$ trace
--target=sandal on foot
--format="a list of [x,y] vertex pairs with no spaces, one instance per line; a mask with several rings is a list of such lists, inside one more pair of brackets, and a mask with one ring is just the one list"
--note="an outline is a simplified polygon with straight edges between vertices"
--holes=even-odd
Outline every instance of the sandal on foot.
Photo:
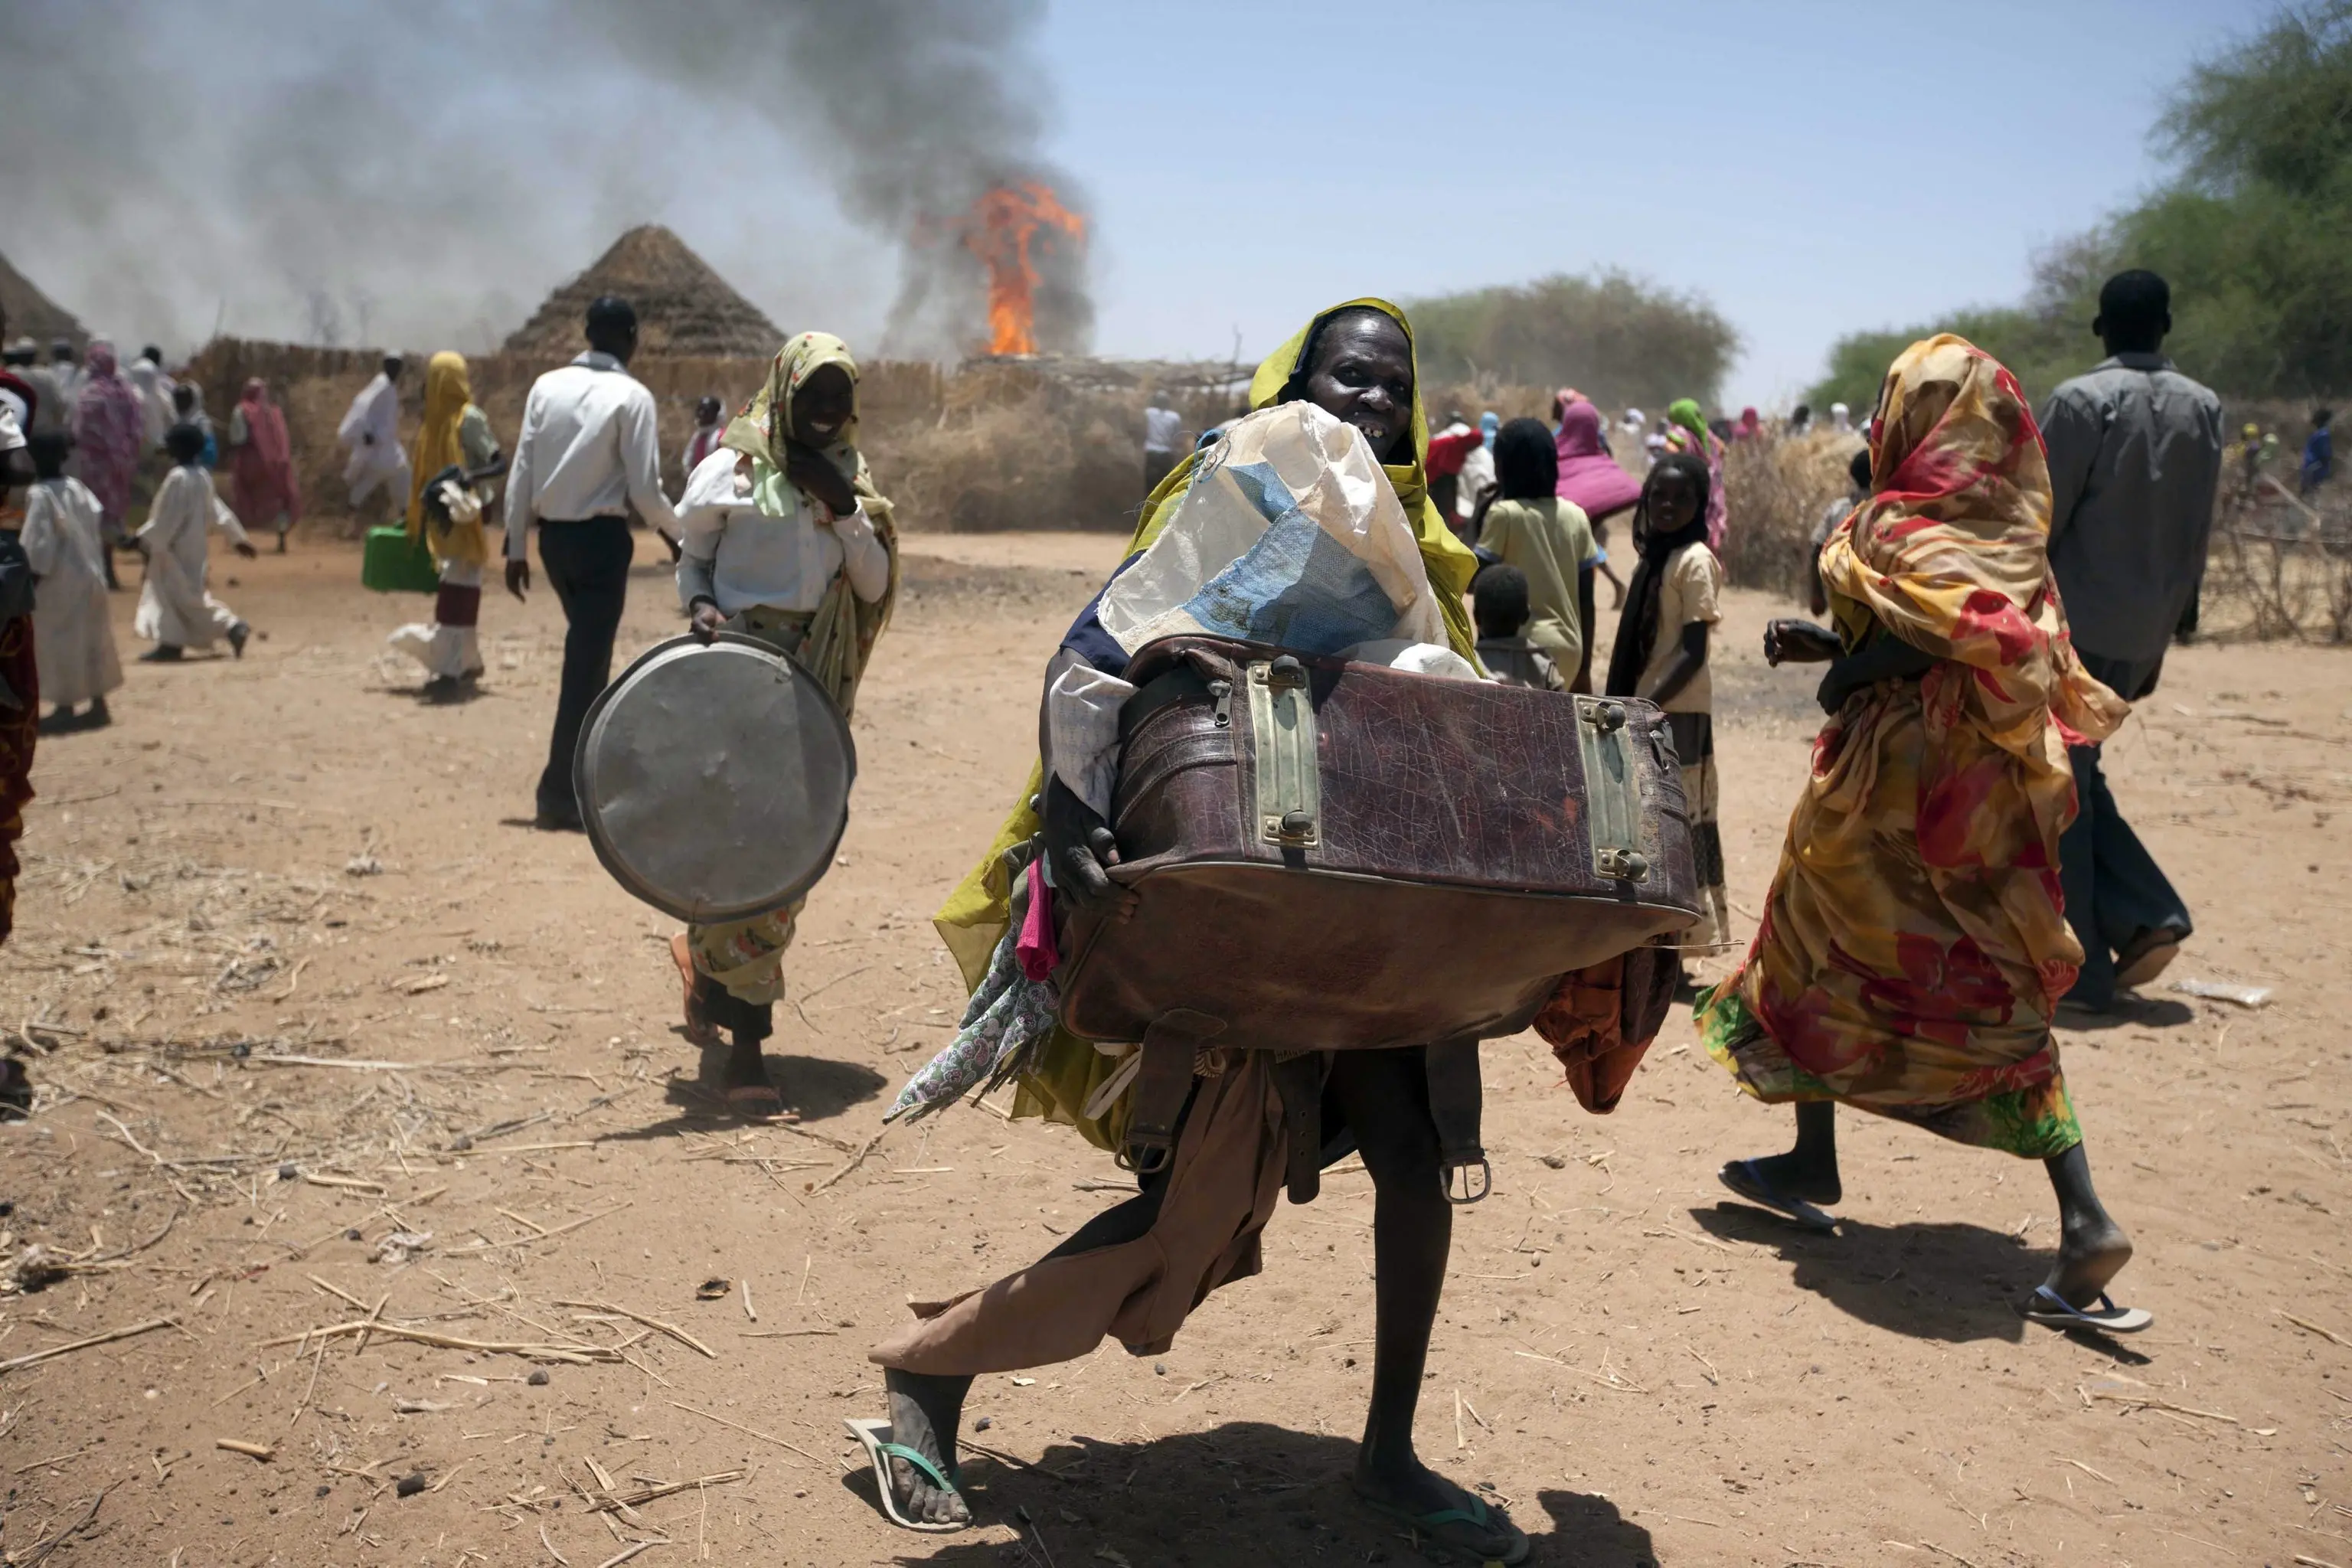
[[[1451,1508],[1418,1514],[1404,1506],[1369,1496],[1359,1490],[1359,1499],[1376,1512],[1407,1524],[1432,1547],[1469,1561],[1513,1568],[1527,1562],[1532,1551],[1529,1538],[1506,1519],[1496,1520],[1479,1498],[1464,1492],[1469,1509]],[[1465,1527],[1487,1534],[1503,1533],[1509,1542],[1500,1553],[1439,1533],[1449,1528]]]
[[2186,934],[2177,927],[2168,926],[2142,931],[2116,957],[2115,985],[2120,989],[2136,989],[2154,982],[2179,953]]
[[928,1532],[950,1532],[968,1528],[969,1521],[923,1522],[908,1518],[900,1510],[887,1460],[892,1458],[902,1459],[923,1474],[932,1484],[962,1500],[962,1495],[950,1478],[931,1460],[914,1448],[892,1441],[892,1424],[877,1418],[845,1419],[845,1426],[867,1451],[884,1511],[891,1522],[908,1530]]
[[697,976],[687,935],[682,932],[674,934],[670,941],[670,952],[682,981],[684,994],[685,1037],[690,1043],[701,1047],[714,1047],[721,1043],[718,1028],[698,1000]]
[[2153,1312],[2146,1309],[2118,1309],[2104,1291],[2098,1296],[2096,1309],[2077,1309],[2048,1285],[2038,1287],[2030,1301],[2021,1311],[2025,1320],[2058,1330],[2088,1329],[2113,1334],[2137,1333],[2153,1326]]
[[727,1085],[723,1090],[724,1101],[732,1114],[744,1121],[774,1121],[786,1118],[788,1113],[780,1092],[773,1085],[765,1081],[756,1084]]
[[1729,1162],[1717,1172],[1719,1181],[1736,1194],[1751,1203],[1764,1207],[1808,1229],[1824,1233],[1835,1231],[1837,1218],[1810,1202],[1781,1192],[1763,1173],[1754,1159]]

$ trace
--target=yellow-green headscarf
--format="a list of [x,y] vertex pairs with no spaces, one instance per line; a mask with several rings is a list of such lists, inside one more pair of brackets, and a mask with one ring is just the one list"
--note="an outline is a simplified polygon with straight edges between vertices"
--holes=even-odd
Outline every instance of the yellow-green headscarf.
[[900,561],[891,503],[880,494],[856,444],[858,368],[845,341],[827,332],[803,331],[788,340],[774,357],[766,382],[730,422],[719,444],[751,458],[753,503],[763,515],[790,518],[796,512],[795,488],[785,475],[792,402],[811,375],[825,365],[837,365],[848,375],[853,390],[852,410],[836,437],[820,453],[845,476],[886,550],[890,563],[887,587],[881,600],[871,605],[856,598],[844,572],[836,574],[813,620],[800,659],[826,687],[846,717],[853,711],[856,690],[874,645],[891,616],[900,583]]
[[[1044,788],[1042,760],[1034,765],[1012,811],[982,860],[958,885],[934,917],[935,926],[963,973],[969,990],[977,986],[1009,923],[1010,873],[1004,852],[1036,835],[1041,820],[1030,803]],[[1416,363],[1411,425],[1413,455],[1408,463],[1381,465],[1412,524],[1454,650],[1475,663],[1475,636],[1462,598],[1479,565],[1475,555],[1455,537],[1430,500],[1424,467],[1429,439]],[[1127,1113],[1127,1096],[1098,1119],[1087,1119],[1081,1110],[1115,1064],[1093,1047],[1056,1028],[1021,1076],[1013,1115],[1039,1115],[1074,1124],[1088,1141],[1108,1150],[1118,1147]],[[1263,361],[1249,384],[1252,411],[1274,405],[1295,376],[1315,328],[1340,312],[1367,308],[1390,316],[1412,342],[1411,322],[1399,306],[1368,296],[1322,310]],[[1173,469],[1148,497],[1124,558],[1132,559],[1159,537],[1202,458],[1197,450]]]
[[413,456],[412,490],[407,511],[406,531],[413,542],[425,538],[425,491],[428,481],[449,467],[463,462],[458,429],[471,399],[467,363],[460,353],[445,350],[430,357],[425,374],[423,418]]

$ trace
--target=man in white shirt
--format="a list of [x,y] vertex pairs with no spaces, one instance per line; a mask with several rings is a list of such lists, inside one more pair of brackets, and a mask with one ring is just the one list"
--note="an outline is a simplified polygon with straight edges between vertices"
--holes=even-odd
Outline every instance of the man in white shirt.
[[1144,484],[1148,495],[1172,468],[1181,449],[1181,440],[1182,423],[1181,413],[1156,401],[1145,409],[1144,460]]
[[344,474],[353,514],[359,514],[370,497],[381,489],[390,508],[404,512],[412,487],[409,460],[398,439],[399,406],[398,383],[404,363],[399,354],[386,354],[378,373],[355,396],[338,429],[338,440],[351,450]]
[[656,407],[650,391],[625,373],[637,341],[637,318],[627,300],[604,295],[589,305],[584,330],[590,352],[537,379],[527,400],[506,489],[506,584],[520,600],[529,591],[528,534],[533,521],[541,523],[541,552],[547,577],[568,619],[562,675],[548,762],[537,787],[537,821],[542,828],[578,831],[583,826],[572,782],[572,760],[585,711],[610,679],[613,647],[625,605],[634,544],[625,510],[630,505],[666,538],[677,534],[677,518],[659,483]]

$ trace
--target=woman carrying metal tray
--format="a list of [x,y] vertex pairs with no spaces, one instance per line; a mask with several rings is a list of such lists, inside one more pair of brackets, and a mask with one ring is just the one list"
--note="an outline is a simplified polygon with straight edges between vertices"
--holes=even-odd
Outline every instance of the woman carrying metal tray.
[[[877,491],[856,444],[857,366],[845,342],[828,333],[803,332],[783,344],[762,388],[729,425],[719,447],[692,471],[677,510],[683,532],[676,581],[694,635],[709,643],[724,629],[783,651],[814,675],[846,718],[876,640],[888,622],[898,585],[898,554],[890,503]],[[730,1107],[747,1118],[779,1114],[785,1100],[767,1076],[761,1046],[772,1031],[772,1005],[783,994],[782,963],[803,899],[740,921],[693,924],[671,940],[682,983],[688,1037],[700,1045],[716,1044],[722,1026],[730,1037],[723,1086]]]

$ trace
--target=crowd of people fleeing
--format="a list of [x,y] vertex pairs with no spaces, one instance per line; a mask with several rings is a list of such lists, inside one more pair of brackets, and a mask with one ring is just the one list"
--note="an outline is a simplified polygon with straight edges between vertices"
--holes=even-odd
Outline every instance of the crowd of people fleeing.
[[[2107,283],[2095,325],[2109,357],[2032,409],[2010,372],[1957,336],[1923,340],[1895,360],[1864,429],[1835,405],[1829,428],[1859,436],[1851,495],[1822,519],[1809,599],[1828,622],[1771,622],[1767,661],[1826,664],[1817,698],[1825,716],[1758,928],[1724,978],[1692,996],[1700,1039],[1748,1096],[1796,1108],[1793,1147],[1721,1167],[1728,1189],[1797,1225],[1827,1231],[1843,1192],[1833,1134],[1839,1103],[2045,1164],[2061,1215],[2058,1258],[2019,1310],[2057,1329],[2134,1332],[2151,1318],[2108,1297],[2132,1244],[2098,1201],[2053,1031],[2063,1005],[2101,1009],[2159,973],[2192,932],[2190,912],[2127,824],[2099,768],[2099,744],[2151,690],[2200,577],[2225,457],[2219,401],[2163,357],[2170,300],[2160,278],[2130,271]],[[668,542],[686,628],[751,637],[801,661],[847,711],[896,599],[899,560],[892,513],[857,447],[857,365],[845,342],[819,331],[793,337],[740,413],[703,401],[675,503],[662,488],[654,397],[628,372],[637,325],[627,301],[604,297],[587,310],[584,353],[533,384],[510,450],[490,431],[457,353],[433,357],[413,464],[398,440],[399,360],[388,358],[344,421],[354,490],[390,484],[440,573],[435,622],[394,634],[442,683],[479,674],[474,631],[499,512],[506,588],[528,595],[531,533],[568,630],[537,820],[554,831],[582,826],[571,762],[586,709],[609,681],[638,516]],[[1648,699],[1663,710],[1682,774],[1705,910],[1685,949],[1735,953],[1720,837],[1710,660],[1723,616],[1726,449],[1763,431],[1752,409],[1725,433],[1677,401],[1656,434],[1631,409],[1613,426],[1644,451],[1640,473],[1612,455],[1610,424],[1590,399],[1561,390],[1549,417],[1427,425],[1406,313],[1365,299],[1318,314],[1262,364],[1227,435],[1253,422],[1299,420],[1369,457],[1403,512],[1450,650],[1470,675],[1545,689]],[[871,1355],[886,1371],[887,1419],[856,1423],[891,1519],[921,1530],[963,1524],[954,1437],[971,1378],[1084,1355],[1108,1334],[1142,1352],[1164,1345],[1210,1290],[1252,1273],[1290,1152],[1271,1068],[1202,1063],[1167,1164],[1037,1263],[983,1290],[929,1307]],[[163,653],[245,633],[205,589],[204,539],[215,525],[251,551],[209,475],[216,432],[149,355],[127,378],[97,342],[69,374],[70,423],[40,411],[62,368],[0,411],[0,486],[17,498],[0,568],[0,842],[19,832],[38,696],[100,701],[121,672],[92,635],[148,446],[166,452],[138,539],[150,556],[139,626]],[[1135,896],[1108,877],[1117,838],[1066,763],[1061,698],[1118,689],[1129,653],[1108,635],[1097,595],[1048,667],[1041,758],[996,843],[940,914],[976,997],[942,1063],[1028,1033],[1022,1102],[1109,1145],[1121,1099],[1103,1058],[1004,976],[1041,883],[1077,908],[1115,914]],[[1377,1189],[1378,1332],[1358,1492],[1438,1544],[1483,1561],[1522,1562],[1528,1540],[1500,1511],[1423,1465],[1411,1436],[1450,1239],[1418,1048],[1334,1053],[1322,1065],[1327,1148],[1360,1151]],[[690,926],[672,942],[689,1037],[725,1047],[725,1100],[746,1118],[784,1110],[763,1056],[800,903],[743,921]],[[1216,431],[1186,451],[1175,412],[1155,404],[1146,446],[1150,491],[1126,559],[1140,558],[1217,460]],[[263,521],[294,511],[282,421],[257,383],[240,403],[227,450],[254,449],[255,477],[237,485]],[[1620,616],[1600,649],[1594,581],[1607,576]],[[1630,573],[1620,578],[1604,546],[1612,522],[1628,535]],[[1029,845],[1029,880],[1007,869]]]

